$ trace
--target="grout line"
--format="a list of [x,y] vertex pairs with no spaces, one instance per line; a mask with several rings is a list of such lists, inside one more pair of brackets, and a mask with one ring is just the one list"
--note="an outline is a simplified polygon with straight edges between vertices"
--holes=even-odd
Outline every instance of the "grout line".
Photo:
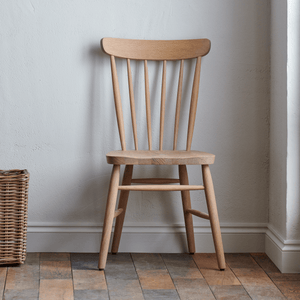
[[142,287],[138,273],[136,269],[136,268],[132,255],[132,253],[128,253],[130,254],[130,257],[132,261],[135,271],[136,272],[140,287],[141,287],[142,294],[144,299],[145,299],[144,292],[143,288]]
[[[110,300],[111,299],[110,296],[110,292],[108,287],[108,283],[105,271],[105,269],[103,269],[104,275],[105,280],[107,289],[108,299]],[[99,272],[99,265],[97,268]]]
[[177,287],[173,279],[173,278],[170,273],[168,269],[167,265],[164,260],[162,255],[160,254],[159,254],[166,268],[173,283],[176,291],[178,295],[179,299],[181,299],[180,295],[177,289]]
[[240,283],[244,290],[246,292],[250,299],[253,299],[244,286],[237,275],[236,275],[234,271],[227,262],[226,265],[232,272]]
[[39,269],[38,267],[39,271],[39,275],[37,276],[39,276],[38,283],[39,281],[38,294],[38,300],[40,297],[40,279],[41,281],[40,276],[40,266],[41,258],[40,260],[41,254],[39,251],[38,256],[38,263]]
[[201,270],[198,266],[194,258],[194,255],[192,255],[193,260],[200,273],[205,281],[211,292],[214,298],[217,299],[214,293],[211,288],[211,287],[208,283],[205,277],[201,271]]
[[[272,282],[277,288],[283,296],[286,300],[287,298],[281,290],[274,281],[269,275],[263,268],[255,259],[252,254],[251,252],[250,254],[251,256],[260,267],[261,267],[264,272],[269,278]],[[280,270],[278,271],[282,274]],[[268,259],[271,259],[268,257],[267,255]]]
[[8,267],[6,267],[6,273],[4,283],[3,291],[3,295],[2,296],[4,300],[4,296],[6,288],[6,284],[8,272]]
[[75,295],[74,280],[73,274],[72,259],[72,253],[69,253],[70,260],[71,270],[71,274],[73,289],[73,299],[75,299]]

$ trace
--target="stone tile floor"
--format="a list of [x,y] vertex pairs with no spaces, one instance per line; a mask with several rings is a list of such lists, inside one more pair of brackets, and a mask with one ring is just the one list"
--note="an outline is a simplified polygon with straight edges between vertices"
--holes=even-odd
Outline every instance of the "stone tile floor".
[[244,254],[226,254],[227,269],[223,271],[218,270],[215,254],[158,254],[120,253],[116,255],[109,255],[105,271],[97,270],[98,254],[92,253],[28,253],[25,264],[18,266],[0,266],[0,299],[11,300],[11,299],[28,300],[34,299],[49,300],[72,299],[79,300],[98,299],[129,300],[142,299],[150,300],[167,299],[205,300],[209,299],[232,300],[261,299],[265,300],[294,299],[300,299],[300,274],[282,274],[265,254],[260,253]]

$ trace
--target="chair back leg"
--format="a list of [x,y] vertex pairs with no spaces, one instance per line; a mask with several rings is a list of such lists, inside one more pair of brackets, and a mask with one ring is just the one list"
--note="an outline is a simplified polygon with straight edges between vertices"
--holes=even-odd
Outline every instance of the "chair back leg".
[[[129,194],[129,191],[123,190],[120,193],[118,208],[119,209],[123,209],[123,211],[116,219],[116,221],[114,229],[114,233],[111,251],[115,255],[118,251],[119,245],[121,237],[124,220],[126,211]],[[131,183],[132,176],[133,170],[133,165],[126,165],[124,172],[122,183],[122,185],[130,185]]]
[[113,168],[110,183],[109,189],[106,209],[103,228],[101,244],[100,248],[99,261],[98,265],[99,269],[105,269],[106,263],[111,234],[114,216],[115,214],[115,209],[117,198],[119,184],[120,170],[120,165],[114,165]]
[[[195,252],[195,243],[194,232],[192,214],[186,211],[191,209],[190,191],[181,191],[182,202],[184,215],[187,239],[189,252],[190,254],[194,254]],[[180,184],[183,185],[189,185],[187,170],[186,165],[179,165],[179,172]]]
[[213,183],[210,170],[209,165],[202,165],[203,183],[204,183],[206,200],[209,214],[212,232],[218,264],[220,270],[224,270],[226,267],[224,253],[222,240],[220,227],[218,214],[215,195],[214,190]]

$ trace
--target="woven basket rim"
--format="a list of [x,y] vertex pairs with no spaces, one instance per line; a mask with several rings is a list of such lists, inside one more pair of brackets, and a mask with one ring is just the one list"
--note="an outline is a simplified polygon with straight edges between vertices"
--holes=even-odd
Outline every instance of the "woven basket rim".
[[29,175],[29,173],[27,169],[19,170],[21,169],[14,169],[10,170],[0,170],[0,178],[5,178],[14,177],[12,178],[23,177]]

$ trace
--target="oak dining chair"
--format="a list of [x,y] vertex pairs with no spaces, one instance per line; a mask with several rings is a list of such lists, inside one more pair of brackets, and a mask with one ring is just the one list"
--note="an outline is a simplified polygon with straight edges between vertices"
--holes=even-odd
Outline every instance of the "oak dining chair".
[[[122,150],[112,151],[106,154],[108,164],[113,164],[109,188],[99,258],[99,269],[105,269],[114,219],[116,219],[111,250],[113,254],[117,254],[119,246],[129,194],[130,191],[181,191],[183,209],[189,254],[195,253],[195,242],[192,215],[197,216],[210,221],[218,265],[220,270],[225,270],[225,259],[213,184],[209,165],[214,163],[215,155],[199,151],[191,150],[197,106],[200,77],[201,60],[210,50],[210,40],[206,39],[182,40],[136,40],[113,38],[102,38],[102,47],[104,52],[110,56],[114,100],[121,145]],[[160,104],[159,149],[154,151],[152,143],[151,108],[148,65],[148,61],[160,61],[162,66],[162,78]],[[148,144],[148,150],[140,150],[138,142],[138,128],[134,90],[134,81],[132,75],[131,61],[140,61],[143,65],[143,88],[145,92],[145,108],[146,128]],[[193,81],[191,85],[191,94],[187,131],[186,150],[177,150],[178,133],[181,114],[181,104],[183,97],[184,66],[186,60],[194,60]],[[125,130],[120,88],[117,71],[117,59],[124,59],[127,64],[127,74],[130,108],[133,135],[135,150],[127,150],[125,139]],[[175,120],[165,122],[166,109],[167,71],[167,61],[178,61],[179,66],[178,82],[176,86],[177,94],[174,105]],[[132,178],[134,165],[177,165],[179,170],[179,178]],[[190,190],[204,190],[208,209],[208,214],[191,208]],[[189,185],[187,170],[187,165],[201,165],[202,171],[203,185]],[[170,125],[174,126],[173,150],[163,150],[164,132],[165,126]],[[120,165],[125,165],[124,176],[121,184],[119,184],[120,176]],[[116,210],[118,191],[120,191],[119,203]]]

